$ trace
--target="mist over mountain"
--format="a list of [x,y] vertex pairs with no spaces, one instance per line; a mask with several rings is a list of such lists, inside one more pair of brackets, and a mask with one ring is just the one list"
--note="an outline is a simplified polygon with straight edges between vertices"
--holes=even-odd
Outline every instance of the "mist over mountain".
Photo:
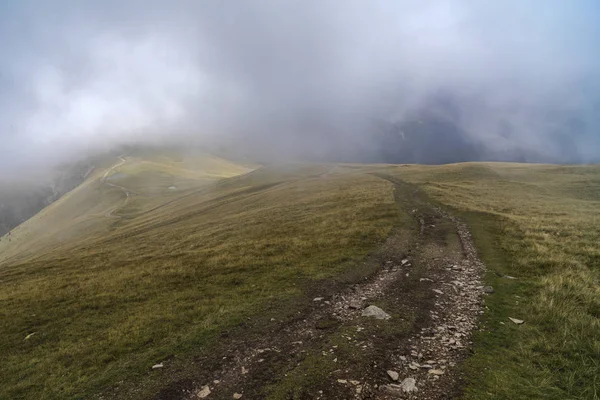
[[12,229],[30,218],[45,207],[52,203],[71,190],[79,185],[95,168],[94,160],[90,159],[85,162],[63,165],[50,171],[45,171],[17,182],[13,179],[5,180],[0,180],[0,236],[4,235]]
[[498,160],[572,163],[598,161],[600,153],[600,46],[599,7],[596,1],[517,1],[493,2],[428,0],[421,2],[381,0],[369,2],[357,1],[281,2],[268,0],[255,2],[191,1],[109,1],[97,2],[57,0],[48,2],[8,1],[0,4],[0,46],[3,56],[0,60],[0,176],[16,178],[51,165],[75,161],[125,145],[171,144],[200,147],[240,149],[261,159],[439,163],[474,160]]

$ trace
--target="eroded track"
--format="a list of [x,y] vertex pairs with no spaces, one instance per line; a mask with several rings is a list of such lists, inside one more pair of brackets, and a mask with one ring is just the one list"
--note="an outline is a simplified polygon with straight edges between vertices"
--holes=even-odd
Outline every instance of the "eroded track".
[[[270,398],[279,399],[448,399],[460,393],[462,386],[460,363],[468,355],[472,332],[482,311],[483,288],[481,282],[484,266],[479,260],[466,225],[459,220],[427,202],[414,187],[389,176],[377,175],[395,184],[396,201],[402,212],[411,215],[414,223],[400,225],[382,248],[365,262],[374,264],[374,273],[351,285],[336,285],[316,293],[311,305],[305,308],[290,322],[271,321],[272,329],[268,334],[255,334],[251,328],[244,337],[223,338],[228,344],[196,363],[194,378],[172,384],[157,395],[156,399],[230,399],[240,396],[250,399]],[[390,315],[391,319],[381,320],[362,316],[363,308],[374,304]]]

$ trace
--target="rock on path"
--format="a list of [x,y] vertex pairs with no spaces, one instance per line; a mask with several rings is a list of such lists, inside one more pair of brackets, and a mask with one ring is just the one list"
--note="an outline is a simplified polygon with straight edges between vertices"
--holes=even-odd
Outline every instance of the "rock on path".
[[418,390],[417,386],[416,385],[416,380],[413,378],[406,378],[401,382],[400,386],[403,391],[407,393],[410,393]]
[[211,391],[209,387],[210,386],[203,386],[196,394],[197,397],[200,398],[205,398],[210,395]]
[[377,306],[371,305],[364,309],[362,313],[362,316],[367,317],[372,317],[381,320],[386,320],[391,318],[391,316]]

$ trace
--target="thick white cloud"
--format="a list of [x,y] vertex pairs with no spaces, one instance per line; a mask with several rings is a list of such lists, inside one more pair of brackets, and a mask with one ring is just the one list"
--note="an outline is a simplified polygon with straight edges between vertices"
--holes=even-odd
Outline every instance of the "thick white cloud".
[[368,152],[376,160],[380,137],[376,128],[380,123],[399,124],[426,110],[455,124],[460,140],[474,145],[483,156],[535,154],[534,159],[562,161],[597,160],[600,150],[598,106],[599,64],[598,28],[595,22],[600,9],[594,2],[530,1],[483,2],[463,0],[395,1],[261,1],[250,2],[188,1],[73,2],[69,1],[4,3],[0,32],[8,40],[3,46],[0,104],[2,151],[0,171],[20,165],[37,165],[71,159],[89,151],[137,141],[235,139],[244,145],[301,155]]

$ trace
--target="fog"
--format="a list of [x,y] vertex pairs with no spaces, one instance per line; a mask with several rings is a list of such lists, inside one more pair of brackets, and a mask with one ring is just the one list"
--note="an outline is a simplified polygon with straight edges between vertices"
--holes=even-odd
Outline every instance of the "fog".
[[274,1],[54,1],[4,1],[0,6],[0,176],[13,176],[130,144],[172,144],[241,149],[262,159],[437,163],[476,160],[500,160],[568,163],[600,160],[600,8],[595,1],[424,1]]

